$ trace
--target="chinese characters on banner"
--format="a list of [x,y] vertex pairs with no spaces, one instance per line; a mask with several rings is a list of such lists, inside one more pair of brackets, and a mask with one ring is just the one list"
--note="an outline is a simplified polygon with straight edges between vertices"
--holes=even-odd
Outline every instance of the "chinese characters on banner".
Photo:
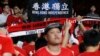
[[43,1],[37,0],[39,1],[31,0],[29,1],[28,10],[28,15],[30,20],[34,19],[33,20],[33,21],[36,20],[40,19],[41,20],[40,18],[50,18],[54,17],[59,18],[66,18],[71,17],[72,9],[72,1],[70,0],[64,0],[67,2],[65,2],[61,0],[52,0],[48,1],[50,0]]
[[[39,3],[34,3],[32,7],[34,10],[32,10],[32,14],[35,14],[40,15],[38,14],[43,15],[60,15],[65,14],[65,15],[69,14],[69,11],[68,4],[64,3],[63,4],[57,3],[53,3],[51,8],[50,9],[49,3],[42,3],[42,6],[40,7]],[[40,10],[42,11],[39,11]]]

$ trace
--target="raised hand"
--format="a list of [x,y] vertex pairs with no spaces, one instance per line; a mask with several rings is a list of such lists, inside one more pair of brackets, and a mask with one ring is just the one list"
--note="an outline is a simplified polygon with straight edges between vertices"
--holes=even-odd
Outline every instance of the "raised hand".
[[72,25],[71,22],[66,20],[65,25],[64,24],[65,29],[69,30],[70,29]]

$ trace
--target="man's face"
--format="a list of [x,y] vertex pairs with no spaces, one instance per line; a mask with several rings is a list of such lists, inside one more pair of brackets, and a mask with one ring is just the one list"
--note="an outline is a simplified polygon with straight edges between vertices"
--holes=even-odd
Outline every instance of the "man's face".
[[14,13],[17,14],[15,13],[20,13],[20,11],[19,7],[15,6],[14,9]]
[[92,12],[95,12],[96,11],[96,7],[94,6],[92,6],[91,9]]
[[60,44],[62,40],[62,36],[61,31],[57,28],[52,28],[54,29],[50,29],[48,32],[46,36],[46,40],[47,40],[49,44],[55,45],[59,45]]
[[3,8],[4,12],[9,13],[10,11],[10,7],[8,6],[6,6]]

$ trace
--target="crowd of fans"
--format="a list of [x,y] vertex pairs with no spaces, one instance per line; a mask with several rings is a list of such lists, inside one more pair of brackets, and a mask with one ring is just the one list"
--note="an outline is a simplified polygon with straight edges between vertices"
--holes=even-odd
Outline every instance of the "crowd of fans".
[[[44,33],[35,34],[26,36],[15,37],[11,38],[6,34],[8,34],[7,29],[7,27],[11,26],[15,26],[21,24],[29,23],[27,13],[27,9],[20,8],[18,5],[16,5],[12,8],[11,9],[9,5],[7,4],[9,3],[4,3],[2,7],[0,7],[0,13],[1,11],[0,18],[0,56],[100,56],[100,49],[99,51],[100,47],[100,24],[99,26],[94,28],[95,27],[93,27],[88,30],[85,28],[81,21],[82,20],[82,16],[80,16],[76,17],[77,23],[76,23],[79,30],[78,34],[74,37],[74,38],[70,44],[70,39],[73,34],[70,33],[70,29],[72,25],[69,21],[68,22],[67,20],[63,26],[59,23],[52,23],[48,25],[47,26],[45,29]],[[97,7],[93,6],[89,9],[91,9],[91,12],[87,14],[87,17],[99,17],[99,15],[95,13],[96,9],[96,8]],[[73,13],[72,17],[76,16],[76,14],[74,15]],[[50,20],[50,19],[51,18],[47,19]],[[46,21],[46,19],[43,20]],[[75,42],[73,41],[75,40],[76,40]]]

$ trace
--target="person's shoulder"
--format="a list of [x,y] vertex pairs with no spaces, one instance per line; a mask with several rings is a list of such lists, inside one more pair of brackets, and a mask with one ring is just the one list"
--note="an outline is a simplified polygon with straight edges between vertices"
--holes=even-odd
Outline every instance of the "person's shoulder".
[[35,52],[42,52],[47,49],[44,47],[42,47]]
[[91,14],[92,13],[87,13],[86,16],[90,16]]
[[0,37],[3,38],[9,37],[7,35],[0,33]]
[[35,56],[40,56],[41,55],[42,56],[46,54],[46,48],[44,47],[42,47],[35,52]]
[[13,17],[13,15],[8,15],[8,17]]
[[79,54],[78,56],[100,56],[100,51],[95,51],[97,52],[84,52]]
[[13,19],[14,15],[10,14],[9,16],[8,14],[8,17],[12,17]]
[[1,14],[0,14],[1,17],[3,15]]
[[81,53],[77,56],[85,56],[87,54],[85,53]]
[[66,50],[70,52],[71,50],[68,48],[63,48],[62,46],[62,50],[66,51]]
[[0,39],[9,40],[11,40],[10,36],[0,33]]
[[99,56],[100,56],[100,50],[95,53]]
[[64,53],[73,54],[73,51],[71,49],[67,48],[62,48],[62,52]]
[[2,13],[1,12],[0,17],[3,17],[5,15]]
[[62,55],[69,56],[73,56],[74,55],[73,51],[68,48],[62,48],[61,56]]

